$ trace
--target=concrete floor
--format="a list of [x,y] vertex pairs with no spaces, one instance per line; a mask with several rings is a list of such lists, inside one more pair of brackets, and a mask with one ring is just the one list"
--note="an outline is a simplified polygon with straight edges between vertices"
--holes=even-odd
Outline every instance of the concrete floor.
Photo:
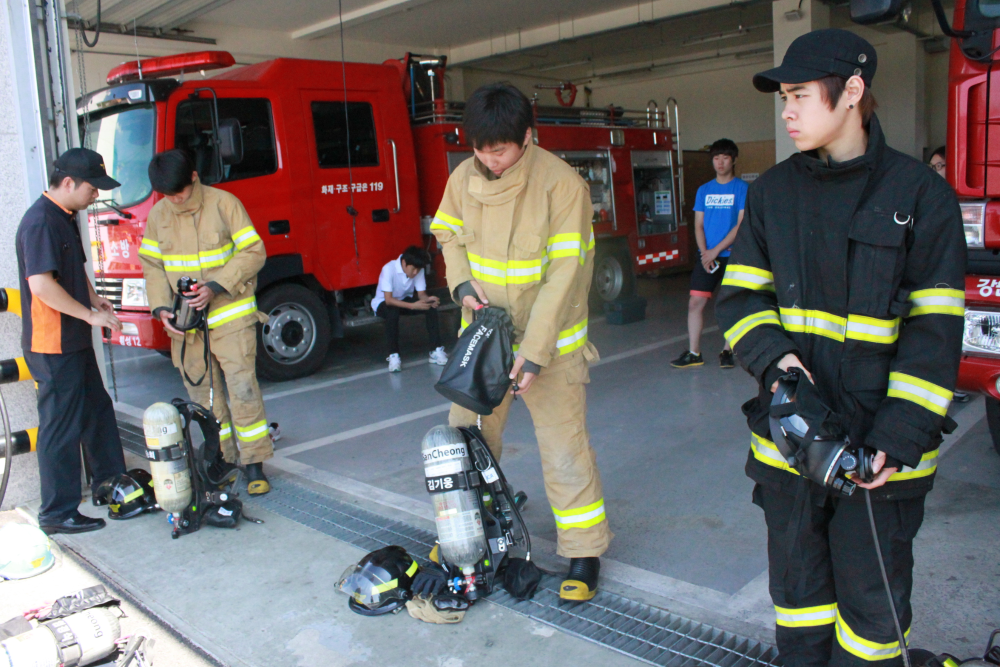
[[[668,365],[686,346],[686,275],[639,281],[640,292],[649,299],[646,321],[623,327],[609,325],[595,312],[590,321],[590,334],[603,359],[592,368],[588,392],[589,427],[603,477],[608,515],[616,537],[604,560],[604,585],[614,591],[746,635],[773,642],[773,611],[767,593],[765,532],[762,512],[750,503],[751,482],[743,475],[749,436],[738,406],[755,392],[753,380],[741,370],[722,371],[715,358],[723,343],[709,313],[703,349],[708,363],[697,369],[675,370]],[[280,479],[296,480],[412,523],[429,527],[430,508],[423,486],[419,444],[425,431],[446,419],[447,402],[431,388],[441,369],[426,363],[427,344],[422,322],[403,323],[404,373],[386,373],[381,327],[348,331],[348,338],[334,343],[322,372],[298,382],[263,385],[269,420],[280,422],[283,436],[267,469]],[[952,409],[961,429],[945,441],[936,490],[929,497],[925,524],[917,540],[912,644],[967,657],[980,652],[990,630],[1000,625],[1000,564],[995,555],[995,524],[1000,502],[1000,457],[992,450],[981,398]],[[555,530],[544,495],[536,442],[527,409],[519,402],[513,409],[505,438],[504,467],[507,478],[530,495],[525,515],[544,564],[563,567],[554,557]],[[184,394],[179,375],[166,359],[147,350],[114,349],[119,410],[139,419],[148,404]],[[338,553],[345,562],[328,562],[327,579],[336,577],[354,554],[325,542],[303,538],[300,553]],[[603,650],[566,637],[599,660]],[[266,615],[255,615],[254,624],[266,624]],[[30,497],[30,483],[18,487]]]

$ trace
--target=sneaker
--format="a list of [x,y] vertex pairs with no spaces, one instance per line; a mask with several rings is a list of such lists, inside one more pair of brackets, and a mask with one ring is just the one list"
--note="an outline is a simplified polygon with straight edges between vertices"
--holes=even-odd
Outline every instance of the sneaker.
[[443,346],[441,346],[432,351],[429,356],[429,363],[439,365],[446,365],[448,361],[448,357]]
[[402,364],[399,354],[391,354],[387,359],[389,366],[389,372],[400,372]]
[[273,442],[279,441],[282,437],[279,424],[276,422],[271,422],[269,425],[269,433]]
[[705,363],[701,354],[695,354],[689,351],[685,351],[680,357],[670,363],[671,366],[677,368],[683,368],[695,366],[700,366]]
[[730,369],[735,367],[734,356],[731,350],[724,350],[719,354],[720,362],[720,367],[724,369]]

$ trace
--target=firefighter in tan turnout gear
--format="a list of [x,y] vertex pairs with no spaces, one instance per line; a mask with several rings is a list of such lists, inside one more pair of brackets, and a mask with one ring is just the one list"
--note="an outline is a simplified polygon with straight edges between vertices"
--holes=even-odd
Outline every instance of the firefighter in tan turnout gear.
[[[208,407],[210,387],[208,376],[195,386],[206,370],[204,360],[204,333],[198,329],[183,333],[172,326],[174,296],[179,279],[186,276],[197,280],[198,293],[191,305],[205,311],[210,341],[212,382],[215,390],[213,411],[220,423],[221,459],[213,463],[216,476],[234,463],[244,464],[248,480],[248,493],[255,496],[270,491],[261,463],[273,456],[273,445],[255,372],[256,324],[264,319],[259,316],[255,302],[256,275],[265,263],[265,247],[240,201],[233,194],[200,184],[189,156],[179,149],[155,155],[148,168],[152,188],[166,196],[151,209],[139,252],[143,267],[149,305],[154,315],[160,318],[172,339],[171,354],[174,365],[180,369],[191,400]],[[223,373],[229,395],[228,406],[223,394]]]
[[[600,476],[587,431],[585,384],[589,382],[588,362],[597,358],[596,348],[587,340],[588,296],[594,265],[593,211],[588,186],[565,162],[532,144],[533,115],[529,101],[519,90],[503,83],[479,88],[466,103],[464,125],[467,143],[475,148],[475,157],[464,162],[452,173],[431,229],[443,248],[450,291],[463,306],[462,325],[467,327],[479,302],[504,309],[514,322],[517,355],[512,374],[519,385],[491,415],[481,418],[485,440],[499,460],[504,427],[514,395],[522,395],[532,416],[540,452],[547,496],[556,519],[559,555],[571,559],[569,573],[559,592],[562,599],[589,600],[596,594],[600,557],[607,549],[612,537],[606,517]],[[476,424],[478,415],[453,404],[449,420],[452,427]]]

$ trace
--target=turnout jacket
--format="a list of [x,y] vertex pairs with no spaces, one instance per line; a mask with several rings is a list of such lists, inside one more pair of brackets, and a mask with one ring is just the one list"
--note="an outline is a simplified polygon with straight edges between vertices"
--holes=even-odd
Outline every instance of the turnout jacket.
[[[594,237],[591,225],[593,211],[588,184],[564,161],[531,143],[520,160],[497,179],[474,157],[463,162],[451,175],[431,229],[441,245],[447,268],[447,282],[453,294],[461,284],[475,278],[483,288],[491,306],[501,307],[510,314],[515,330],[515,349],[525,360],[544,367],[556,358],[584,349],[589,359],[596,353],[587,340],[588,296],[594,267]],[[463,307],[462,327],[473,321],[472,311]]]
[[963,334],[966,249],[959,205],[949,184],[918,161],[887,146],[877,118],[871,118],[868,148],[864,156],[842,163],[824,163],[813,153],[798,153],[769,170],[749,187],[745,218],[737,236],[716,307],[718,321],[744,368],[760,382],[759,396],[742,406],[752,432],[746,473],[755,481],[789,490],[796,477],[769,437],[768,412],[777,361],[794,352],[812,375],[823,399],[841,418],[852,443],[885,451],[891,465],[905,465],[872,495],[883,500],[925,494],[933,484],[942,427],[957,378]]
[[159,308],[172,309],[178,279],[185,275],[198,280],[199,284],[214,283],[222,289],[209,303],[207,318],[209,329],[219,335],[256,324],[258,320],[255,293],[258,272],[263,267],[266,257],[264,245],[239,199],[228,192],[203,185],[196,180],[191,197],[183,205],[177,206],[164,198],[151,208],[139,252],[145,278],[149,307],[154,314]]

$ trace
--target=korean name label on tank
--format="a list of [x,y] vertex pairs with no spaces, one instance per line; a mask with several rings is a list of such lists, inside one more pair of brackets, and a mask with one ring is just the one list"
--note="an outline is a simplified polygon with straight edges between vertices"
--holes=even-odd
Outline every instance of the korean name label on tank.
[[443,476],[426,478],[426,483],[429,493],[438,493],[448,491],[459,488],[459,484],[453,475],[445,475]]
[[499,476],[496,471],[494,467],[491,466],[482,472],[482,476],[485,482],[489,484],[495,483],[499,480]]

